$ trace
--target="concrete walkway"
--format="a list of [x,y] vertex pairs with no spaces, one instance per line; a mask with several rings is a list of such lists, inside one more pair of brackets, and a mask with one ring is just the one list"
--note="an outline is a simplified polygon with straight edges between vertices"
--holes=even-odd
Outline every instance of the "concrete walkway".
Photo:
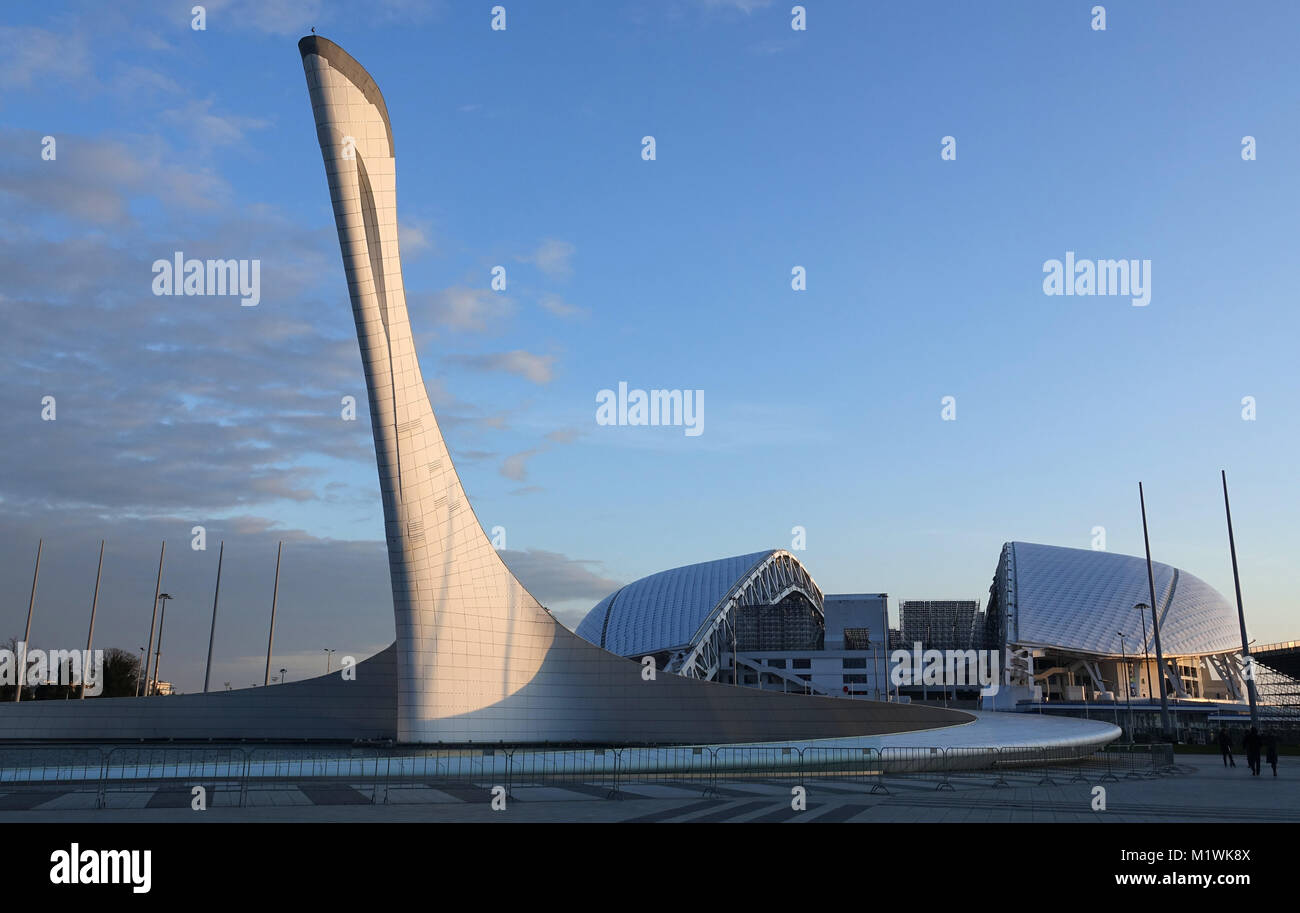
[[[832,780],[808,780],[806,811],[791,810],[791,783],[775,781],[719,783],[718,797],[706,798],[689,785],[637,785],[625,787],[622,800],[607,799],[603,788],[578,785],[516,789],[504,811],[493,811],[488,788],[444,790],[424,786],[392,793],[389,804],[370,804],[369,793],[344,786],[349,802],[307,787],[251,794],[251,804],[243,809],[228,804],[234,797],[213,793],[208,811],[191,811],[187,792],[173,790],[109,795],[109,809],[93,809],[93,796],[86,793],[0,793],[0,822],[158,821],[483,822],[753,822],[776,823],[887,822],[977,823],[990,822],[1245,822],[1300,821],[1300,766],[1284,766],[1276,779],[1266,766],[1261,777],[1251,777],[1244,765],[1224,770],[1216,757],[1180,755],[1180,775],[1105,783],[1069,782],[1070,768],[1053,769],[1053,784],[1038,784],[1042,771],[1011,775],[1006,787],[995,787],[992,773],[951,777],[952,789],[939,790],[936,777],[919,776],[887,779],[888,793],[873,793],[863,784]],[[1093,789],[1097,784],[1105,787],[1106,811],[1093,811]]]

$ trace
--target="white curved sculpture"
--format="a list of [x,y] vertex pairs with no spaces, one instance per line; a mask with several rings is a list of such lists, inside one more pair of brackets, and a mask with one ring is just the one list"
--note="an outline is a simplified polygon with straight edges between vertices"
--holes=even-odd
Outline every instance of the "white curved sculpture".
[[385,520],[398,643],[399,739],[414,741],[436,733],[429,722],[482,709],[514,694],[535,677],[555,637],[555,622],[506,568],[480,526],[465,495],[427,397],[408,320],[399,255],[393,138],[384,101],[372,79],[337,44],[312,36],[300,44],[331,195],[365,370]]
[[720,685],[662,672],[648,677],[640,663],[616,656],[578,637],[556,621],[509,572],[485,535],[465,496],[424,388],[406,309],[398,247],[394,149],[386,105],[374,81],[357,62],[331,41],[312,35],[299,41],[326,171],[366,378],[383,503],[396,624],[396,644],[358,665],[354,681],[334,675],[268,688],[144,699],[128,698],[0,704],[0,739],[396,739],[403,742],[589,743],[627,745],[774,741],[901,732],[969,722],[971,714],[921,706],[820,698]]
[[365,371],[383,502],[396,619],[397,739],[406,742],[512,741],[637,742],[742,741],[899,731],[968,721],[968,715],[929,708],[819,699],[722,686],[662,673],[646,679],[641,665],[604,651],[566,630],[534,599],[505,566],[474,515],[451,460],[424,387],[407,314],[399,256],[395,185],[395,152],[386,105],[372,77],[338,45],[313,34],[299,43],[324,160]]

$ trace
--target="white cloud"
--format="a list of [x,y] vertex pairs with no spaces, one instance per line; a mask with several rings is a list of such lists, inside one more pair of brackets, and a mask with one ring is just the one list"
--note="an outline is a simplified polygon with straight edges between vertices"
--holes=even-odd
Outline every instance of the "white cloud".
[[177,82],[168,76],[156,70],[137,65],[132,65],[126,67],[114,76],[110,85],[111,91],[117,95],[138,103],[141,95],[176,94],[183,94],[183,90]]
[[456,331],[481,332],[499,329],[513,314],[513,304],[510,299],[499,293],[482,288],[471,288],[463,286],[456,286],[434,293],[428,301],[436,325]]
[[555,356],[539,355],[522,350],[514,350],[509,352],[495,353],[473,356],[456,356],[452,360],[478,370],[497,371],[521,376],[533,383],[541,385],[549,383],[553,378]]
[[[207,28],[215,28],[219,22],[227,29],[245,28],[274,35],[300,36],[321,21],[323,5],[321,0],[206,0]],[[189,28],[189,17],[184,22]]]
[[585,559],[575,559],[559,553],[537,549],[519,550],[504,549],[499,553],[507,566],[536,597],[545,603],[556,601],[589,600],[594,603],[622,585],[619,581],[601,576],[597,570],[603,570],[601,562]]
[[182,106],[164,112],[164,117],[170,122],[186,130],[203,147],[214,147],[236,145],[243,142],[247,131],[268,127],[271,123],[264,119],[213,113],[211,99],[202,100],[192,99]]
[[507,456],[502,462],[500,469],[500,475],[515,481],[525,481],[527,477],[527,461],[544,450],[544,448],[534,448]]
[[398,231],[399,245],[402,255],[408,259],[420,255],[432,252],[434,248],[430,223],[423,221],[408,221],[399,219],[399,227]]
[[540,305],[549,312],[560,317],[572,317],[587,313],[583,308],[570,304],[557,294],[544,294],[539,301]]
[[9,193],[12,216],[13,200],[24,202],[34,214],[60,213],[98,224],[125,224],[131,221],[129,197],[142,196],[156,199],[169,209],[210,211],[229,198],[230,187],[211,171],[188,168],[170,160],[165,145],[156,137],[130,137],[125,141],[109,140],[73,135],[57,135],[58,167],[40,159],[41,135],[34,131],[0,130],[0,194]]
[[567,429],[558,429],[547,434],[545,439],[549,442],[559,444],[567,444],[572,443],[580,437],[582,433],[577,429],[569,428]]
[[748,14],[772,5],[773,0],[704,0],[705,8],[712,9],[726,8],[738,10]]
[[571,259],[576,250],[573,244],[565,241],[554,239],[545,239],[532,254],[516,258],[522,262],[529,262],[548,275],[555,276],[569,276],[572,272]]
[[89,58],[84,39],[79,35],[57,33],[34,27],[2,27],[0,31],[0,87],[27,87],[46,80],[66,81],[83,79],[87,72],[87,62]]

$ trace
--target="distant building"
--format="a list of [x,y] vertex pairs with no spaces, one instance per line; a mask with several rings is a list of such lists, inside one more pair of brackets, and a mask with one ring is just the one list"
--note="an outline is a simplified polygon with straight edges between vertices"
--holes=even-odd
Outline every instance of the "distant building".
[[630,658],[655,657],[658,667],[670,672],[727,683],[737,683],[766,690],[881,699],[888,695],[887,594],[823,594],[801,563],[790,552],[772,550],[685,566],[654,574],[627,585],[603,599],[578,625],[577,634],[604,648]]
[[909,649],[918,642],[928,649],[942,649],[964,650],[977,647],[976,620],[980,616],[978,600],[907,600],[899,602],[900,629],[903,649]]
[[1186,571],[1158,562],[1151,562],[1164,667],[1157,664],[1146,559],[1102,551],[1017,542],[1004,543],[990,593],[985,625],[987,643],[1010,658],[1002,688],[985,709],[1048,709],[1085,713],[1089,704],[1104,703],[1108,711],[1137,708],[1143,718],[1135,720],[1138,729],[1153,726],[1153,704],[1158,706],[1161,676],[1175,715],[1205,727],[1208,715],[1239,710],[1247,694],[1242,677],[1241,640],[1236,608],[1211,586]]

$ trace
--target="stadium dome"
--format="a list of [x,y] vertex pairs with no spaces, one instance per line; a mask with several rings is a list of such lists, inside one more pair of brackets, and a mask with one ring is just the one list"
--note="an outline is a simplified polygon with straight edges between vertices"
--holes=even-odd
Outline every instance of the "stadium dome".
[[[1129,656],[1142,650],[1142,622],[1133,606],[1151,601],[1145,558],[1092,550],[1018,542],[1005,543],[991,590],[988,616],[990,625],[1006,627],[993,633],[996,640],[1019,646],[1057,648],[1079,653],[1118,657],[1122,653],[1119,631],[1125,632]],[[1236,608],[1212,587],[1192,574],[1155,561],[1152,565],[1162,648],[1166,655],[1198,656],[1240,652],[1241,641]],[[1149,612],[1146,618],[1146,637],[1152,640]]]
[[733,620],[732,611],[754,606],[773,606],[798,601],[818,624],[823,620],[823,594],[801,563],[785,550],[769,550],[690,565],[660,572],[630,583],[604,598],[589,612],[575,630],[579,636],[616,654],[631,657],[665,653],[675,657],[667,668],[687,674],[705,674],[692,668],[699,647]]

